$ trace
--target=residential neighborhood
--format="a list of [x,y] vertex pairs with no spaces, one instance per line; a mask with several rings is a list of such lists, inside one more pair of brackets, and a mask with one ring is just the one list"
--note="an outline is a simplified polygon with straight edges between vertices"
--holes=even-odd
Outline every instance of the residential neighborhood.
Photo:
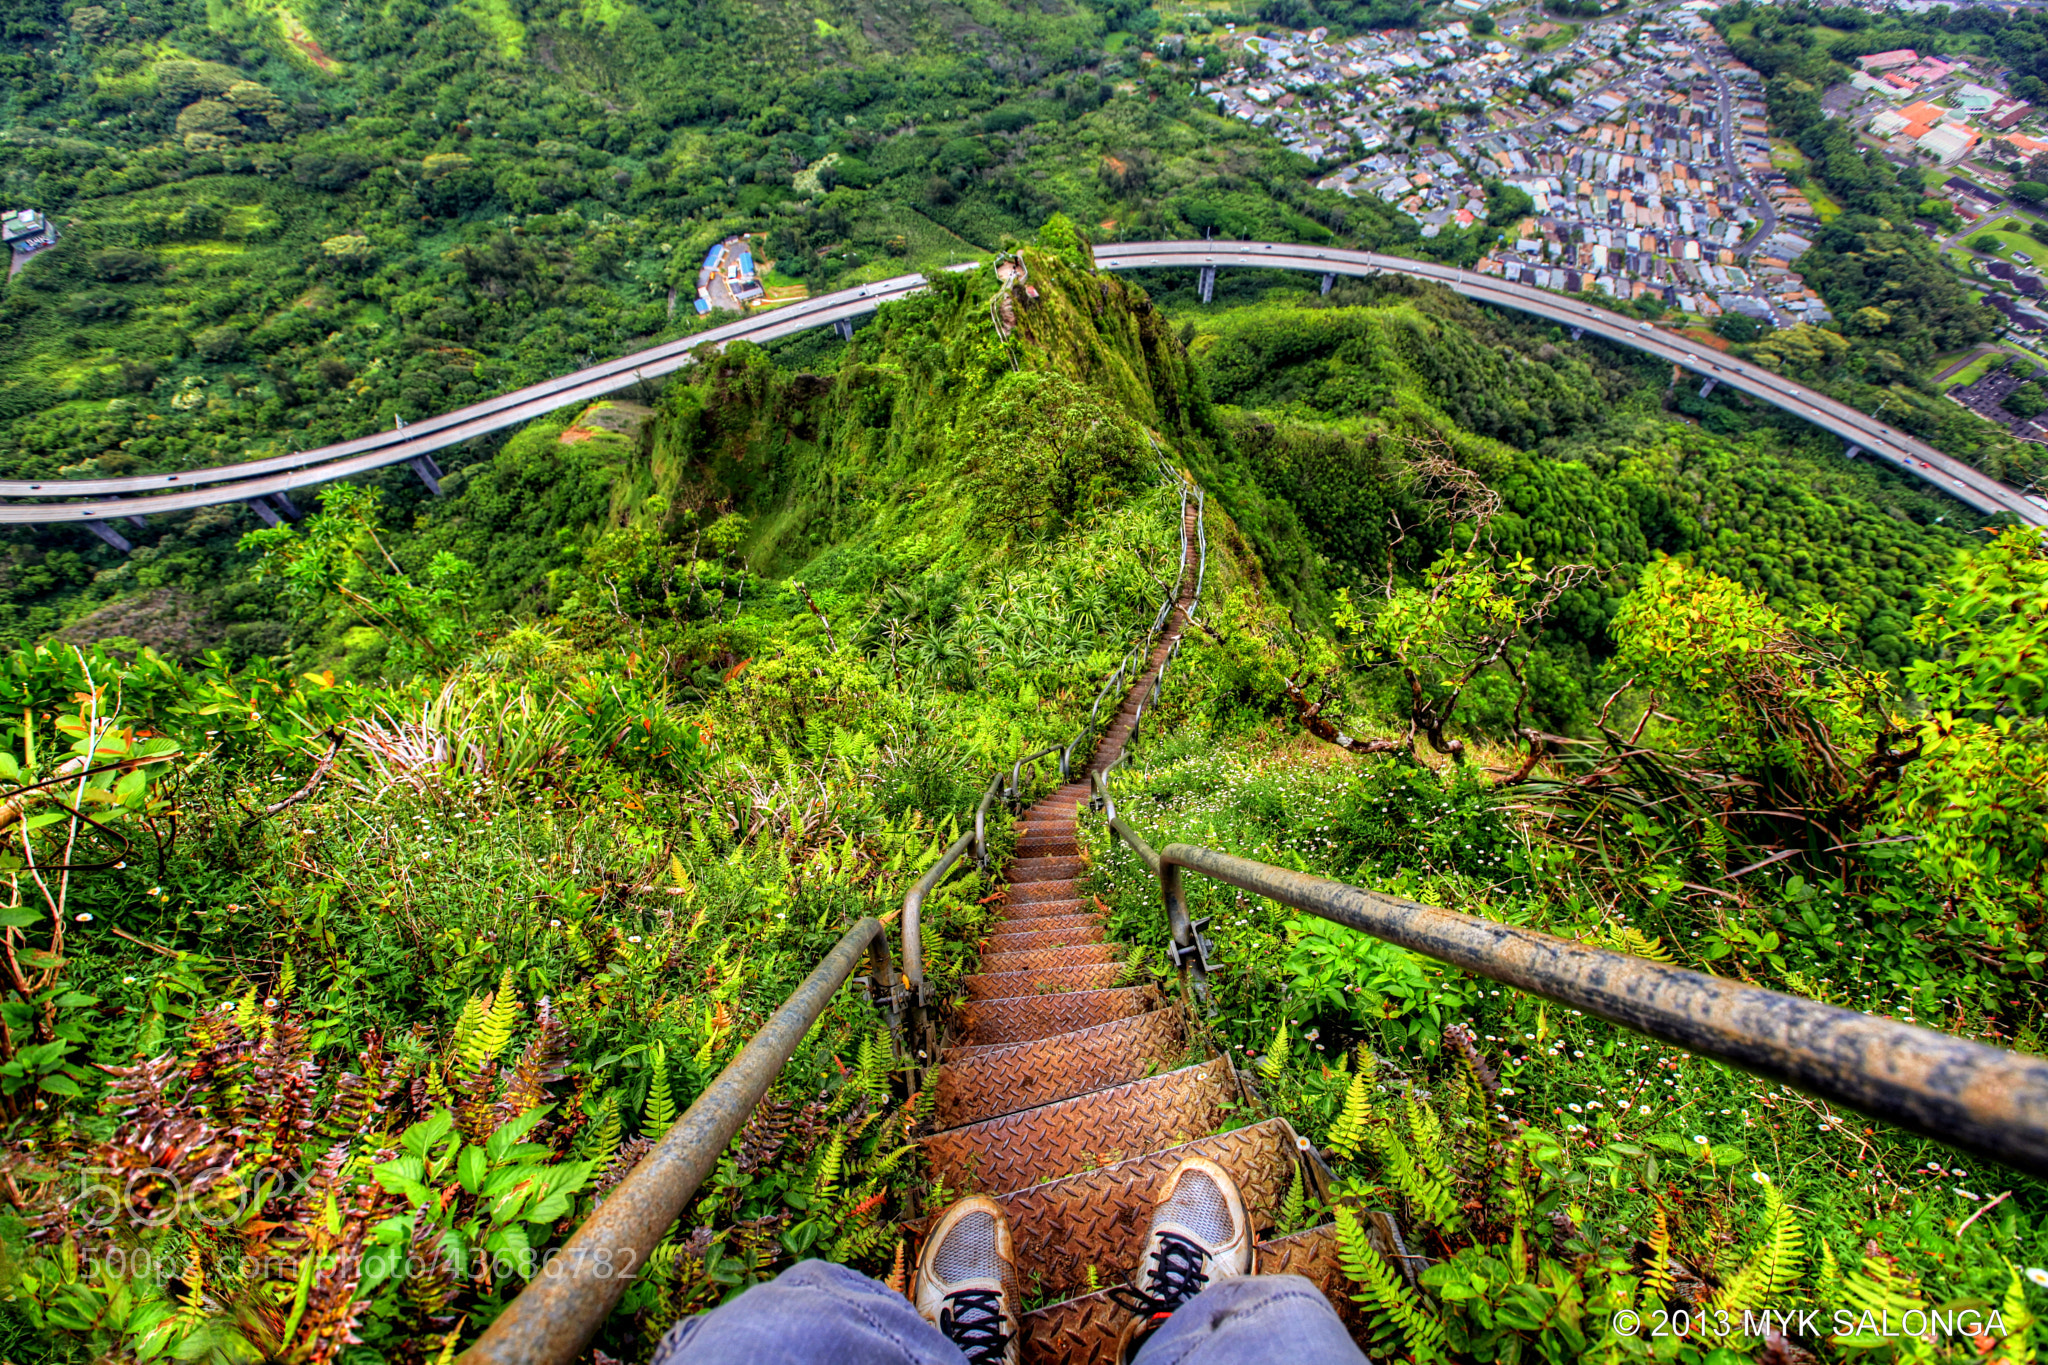
[[[1806,187],[1801,154],[1770,137],[1761,76],[1737,60],[1709,22],[1715,0],[1616,11],[1573,25],[1533,9],[1456,0],[1457,21],[1421,31],[1385,30],[1336,40],[1324,28],[1283,32],[1226,25],[1199,66],[1198,94],[1319,164],[1318,186],[1355,198],[1373,195],[1413,219],[1424,239],[1484,226],[1478,269],[1520,283],[1715,319],[1735,312],[1772,328],[1833,320],[1825,303],[1800,274],[1799,261],[1837,206]],[[1848,119],[1866,145],[1900,164],[1950,172],[1931,181],[1956,218],[1918,226],[1945,241],[2010,208],[2011,168],[2048,153],[2035,110],[2006,91],[2003,71],[1965,58],[1899,49],[1861,58],[1853,81],[1826,92],[1828,115]],[[1986,299],[2022,335],[2048,331],[2048,317],[2028,301],[2048,293],[2029,260],[2009,254],[1970,265]],[[1503,186],[1527,195],[1527,210],[1503,214],[1494,197]]]

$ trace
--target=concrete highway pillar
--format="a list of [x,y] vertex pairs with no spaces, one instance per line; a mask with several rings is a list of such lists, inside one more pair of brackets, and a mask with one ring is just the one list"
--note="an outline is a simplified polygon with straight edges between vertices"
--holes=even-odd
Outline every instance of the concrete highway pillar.
[[133,548],[131,543],[104,521],[88,520],[84,524],[89,531],[109,546],[124,554],[131,552]]
[[1320,294],[1326,297],[1332,290],[1336,277],[1335,273],[1324,273],[1321,278]]
[[1199,295],[1201,303],[1206,304],[1212,302],[1216,275],[1216,266],[1204,266],[1200,268],[1199,281]]
[[1854,460],[1862,453],[1862,447],[1853,443],[1848,445],[1845,454],[1845,459]]
[[439,480],[442,476],[442,471],[430,455],[422,453],[407,461],[408,466],[428,488],[431,494],[438,497],[443,495]]
[[1717,386],[1718,382],[1718,378],[1709,376],[1706,380],[1701,389],[1699,395],[1702,399],[1707,398]]
[[1571,339],[1576,342],[1581,339],[1584,330],[1582,326],[1573,325],[1570,330]]
[[287,494],[281,492],[269,495],[269,500],[283,515],[286,519],[295,522],[302,519],[302,515]]
[[267,527],[278,527],[281,523],[281,518],[275,509],[262,496],[246,500],[246,504]]
[[836,321],[834,325],[837,334],[843,341],[851,341],[854,333],[854,323],[849,319],[841,319]]

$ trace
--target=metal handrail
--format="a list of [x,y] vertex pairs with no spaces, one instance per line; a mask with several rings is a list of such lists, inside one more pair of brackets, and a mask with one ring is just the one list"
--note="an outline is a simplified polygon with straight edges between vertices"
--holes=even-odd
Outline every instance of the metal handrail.
[[1900,1022],[1375,892],[1214,850],[1176,843],[1154,853],[1119,819],[1109,823],[1156,875],[1171,926],[1173,957],[1205,988],[1212,946],[1187,914],[1182,875],[1184,869],[1348,927],[1455,967],[1549,999],[1947,1144],[2036,1175],[2048,1175],[2048,1061]]
[[889,960],[888,931],[871,915],[852,927],[735,1058],[678,1119],[460,1359],[464,1365],[561,1365],[578,1357],[658,1243],[679,1218],[728,1145],[831,1000],[865,955],[869,961],[868,988],[888,1014],[892,1035],[900,1035],[900,994]]

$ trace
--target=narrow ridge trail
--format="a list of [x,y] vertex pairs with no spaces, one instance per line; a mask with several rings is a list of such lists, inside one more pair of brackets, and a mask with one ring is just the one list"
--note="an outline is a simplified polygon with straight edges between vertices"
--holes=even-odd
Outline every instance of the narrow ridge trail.
[[[1024,812],[1000,921],[981,943],[980,970],[964,980],[966,999],[955,1012],[955,1040],[933,1075],[935,1132],[920,1141],[929,1172],[952,1195],[974,1192],[996,1195],[1010,1221],[1024,1297],[1023,1358],[1027,1365],[1113,1361],[1127,1313],[1101,1291],[1124,1282],[1136,1267],[1160,1179],[1187,1155],[1207,1156],[1239,1181],[1255,1230],[1269,1230],[1301,1158],[1293,1128],[1281,1118],[1241,1125],[1256,1110],[1228,1057],[1214,1056],[1182,1004],[1145,976],[1140,984],[1124,984],[1129,947],[1108,941],[1102,904],[1077,891],[1086,866],[1078,845],[1077,812],[1091,794],[1087,776],[1115,762],[1133,732],[1139,708],[1185,623],[1195,588],[1193,563],[1184,563],[1177,602],[1143,672],[1132,685],[1083,773]],[[1257,1270],[1303,1274],[1322,1285],[1349,1321],[1333,1234],[1325,1227],[1259,1244]],[[1187,545],[1195,544],[1197,509],[1186,510]]]

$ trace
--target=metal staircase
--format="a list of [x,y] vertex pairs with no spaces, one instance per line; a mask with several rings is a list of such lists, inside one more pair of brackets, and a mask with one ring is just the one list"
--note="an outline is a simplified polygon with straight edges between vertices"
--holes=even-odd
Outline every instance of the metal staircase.
[[[1122,758],[1195,598],[1198,570],[1190,554],[1165,629],[1102,735],[1086,770],[1023,812],[1000,919],[980,945],[979,972],[964,979],[965,998],[952,1010],[956,1037],[930,1078],[939,1130],[921,1141],[929,1175],[950,1194],[995,1194],[1008,1215],[1028,1304],[1043,1304],[1024,1315],[1023,1359],[1030,1365],[1111,1362],[1127,1312],[1110,1302],[1103,1286],[1120,1284],[1137,1267],[1159,1180],[1185,1155],[1204,1155],[1237,1178],[1256,1230],[1267,1231],[1304,1155],[1291,1126],[1279,1118],[1250,1123],[1255,1103],[1225,1057],[1211,1055],[1181,1000],[1168,998],[1154,983],[1122,985],[1126,947],[1108,941],[1101,905],[1078,894],[1083,860],[1075,822],[1095,777]],[[1261,1243],[1258,1269],[1301,1272],[1336,1290],[1335,1243],[1328,1228]],[[1187,506],[1184,544],[1200,540],[1199,505]]]

